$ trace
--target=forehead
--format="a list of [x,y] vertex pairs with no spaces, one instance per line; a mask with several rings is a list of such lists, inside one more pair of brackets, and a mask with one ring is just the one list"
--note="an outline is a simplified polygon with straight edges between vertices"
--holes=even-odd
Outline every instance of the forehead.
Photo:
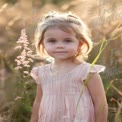
[[44,36],[44,38],[49,37],[53,37],[51,36],[56,37],[64,36],[67,37],[72,37],[77,35],[72,31],[70,31],[57,27],[52,27],[54,28],[49,28],[45,31]]

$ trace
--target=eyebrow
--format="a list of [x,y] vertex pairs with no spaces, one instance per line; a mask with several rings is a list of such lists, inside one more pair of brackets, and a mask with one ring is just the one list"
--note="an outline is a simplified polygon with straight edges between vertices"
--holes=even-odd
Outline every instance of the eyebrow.
[[55,39],[57,38],[45,38],[45,40]]
[[70,37],[66,38],[63,39],[74,39]]
[[[45,40],[52,40],[50,39],[54,40],[52,39],[57,40],[56,38],[55,38],[45,38]],[[72,39],[74,38],[68,37],[67,37],[62,40],[69,39],[74,40]]]

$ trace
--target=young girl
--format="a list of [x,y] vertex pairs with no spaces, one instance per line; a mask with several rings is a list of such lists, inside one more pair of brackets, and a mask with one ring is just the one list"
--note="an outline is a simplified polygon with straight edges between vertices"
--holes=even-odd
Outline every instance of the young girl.
[[[88,35],[88,30],[85,24],[76,15],[69,13],[64,13],[52,12],[45,16],[39,23],[37,29],[35,38],[36,40],[36,46],[37,50],[41,56],[49,56],[54,59],[52,63],[41,66],[34,67],[31,72],[31,75],[35,80],[37,84],[37,92],[32,111],[31,122],[107,122],[107,103],[104,89],[102,83],[101,79],[98,73],[104,70],[104,66],[100,65],[94,65],[93,67],[88,63],[83,60],[90,52],[92,48],[92,44],[91,40]],[[85,80],[88,75],[91,74],[86,84]],[[78,106],[76,111],[77,103],[81,93],[81,96]],[[82,90],[82,95],[81,92]]]

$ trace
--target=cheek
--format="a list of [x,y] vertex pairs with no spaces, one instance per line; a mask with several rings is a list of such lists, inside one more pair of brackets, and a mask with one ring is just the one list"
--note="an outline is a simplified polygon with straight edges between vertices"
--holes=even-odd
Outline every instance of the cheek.
[[49,45],[44,45],[44,47],[47,53],[52,51],[54,49]]
[[69,49],[70,51],[75,53],[78,52],[78,45],[73,45],[69,47]]

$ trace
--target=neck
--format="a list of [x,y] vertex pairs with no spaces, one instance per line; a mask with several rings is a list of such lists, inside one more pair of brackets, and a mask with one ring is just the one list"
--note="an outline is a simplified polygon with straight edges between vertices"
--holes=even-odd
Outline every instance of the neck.
[[50,66],[50,71],[53,73],[61,73],[68,72],[73,69],[80,64],[84,62],[77,62],[79,61],[75,62],[71,60],[62,60],[64,61],[60,60],[55,60]]
[[66,67],[64,66],[68,67],[66,66],[73,64],[78,64],[82,63],[82,61],[69,59],[67,60],[54,60],[54,63],[52,63],[56,66],[60,67],[61,65],[61,67],[63,66]]
[[69,60],[55,60],[54,62],[55,66],[65,66],[65,65],[73,63],[73,61]]

